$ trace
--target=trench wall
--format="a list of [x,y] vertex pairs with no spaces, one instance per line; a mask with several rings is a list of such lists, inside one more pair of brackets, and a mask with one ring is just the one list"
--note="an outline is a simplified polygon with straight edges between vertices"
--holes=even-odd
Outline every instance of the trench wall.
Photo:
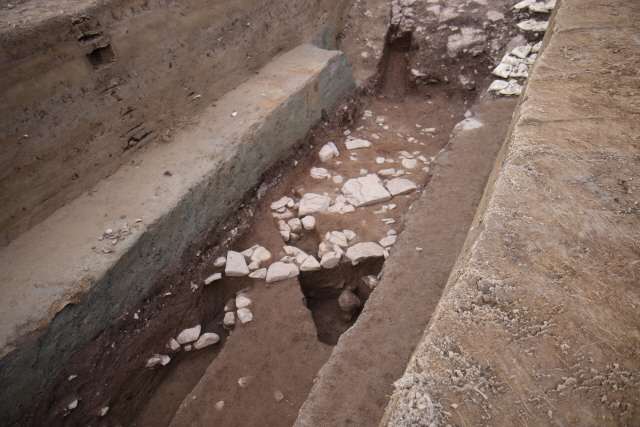
[[253,74],[276,55],[313,38],[330,49],[352,0],[225,1],[185,0],[180,1],[162,0],[59,1],[54,3],[28,0],[8,9],[4,1],[0,10],[0,178],[0,246],[4,246],[21,234],[42,221],[57,209],[130,160],[131,155],[154,141],[171,142],[176,129],[185,126],[206,107]]
[[638,317],[640,263],[638,197],[640,164],[637,122],[640,115],[638,81],[640,39],[637,28],[640,6],[636,1],[562,0],[556,7],[539,56],[533,68],[465,244],[435,312],[402,377],[395,384],[396,389],[380,426],[429,425],[632,425],[638,421],[640,329]]

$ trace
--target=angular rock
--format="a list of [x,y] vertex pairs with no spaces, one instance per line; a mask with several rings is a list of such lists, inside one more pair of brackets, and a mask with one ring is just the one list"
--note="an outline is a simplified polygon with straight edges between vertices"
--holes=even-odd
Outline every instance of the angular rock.
[[289,204],[293,202],[294,201],[290,198],[286,196],[283,197],[277,201],[272,203],[271,205],[271,209],[273,210],[277,210],[283,208]]
[[361,307],[361,300],[352,292],[346,289],[345,288],[339,297],[338,301],[341,309],[346,312],[353,312],[357,310],[357,309]]
[[371,146],[372,142],[362,139],[353,139],[355,140],[350,140],[345,142],[346,147],[349,151],[350,150],[361,148],[367,148]]
[[306,216],[301,219],[301,221],[302,225],[305,230],[312,230],[315,228],[315,224],[316,222],[315,217],[311,216]]
[[491,84],[488,89],[490,91],[498,91],[504,89],[506,89],[508,85],[508,82],[503,80],[494,80]]
[[378,175],[383,176],[391,176],[395,174],[396,172],[397,171],[393,168],[386,168],[388,169],[383,169],[378,172]]
[[294,263],[299,266],[303,264],[309,256],[309,255],[304,252],[305,251],[301,251],[296,255]]
[[341,256],[336,253],[332,251],[327,253],[323,255],[320,263],[322,268],[329,269],[336,267],[339,263],[341,258]]
[[290,256],[294,256],[294,257],[300,253],[301,251],[300,249],[294,246],[292,246],[286,245],[288,246],[284,246],[284,250],[287,255]]
[[407,169],[411,169],[415,168],[417,164],[417,160],[415,159],[403,159],[402,162],[402,166]]
[[176,339],[178,343],[182,345],[187,344],[193,342],[197,340],[200,334],[201,330],[201,325],[197,325],[194,327],[188,328],[179,333]]
[[176,351],[180,350],[181,347],[179,343],[173,338],[172,337],[169,341],[169,347],[172,351]]
[[211,284],[213,282],[221,279],[222,278],[222,274],[220,273],[214,273],[214,274],[206,278],[204,282],[205,285]]
[[384,187],[379,177],[375,174],[369,174],[367,176],[349,180],[342,186],[342,192],[349,202],[356,207],[365,206],[385,201],[391,199],[391,195]]
[[395,244],[397,240],[397,236],[395,235],[390,235],[384,238],[379,241],[380,245],[384,247],[388,247],[393,245]]
[[532,47],[528,45],[523,45],[521,46],[517,46],[516,48],[512,49],[510,53],[515,56],[522,59],[526,58],[529,54],[530,52],[531,54]]
[[339,184],[343,183],[343,177],[340,175],[336,175],[332,177],[332,181],[337,184]]
[[340,246],[341,247],[347,247],[348,245],[347,239],[344,233],[339,231],[333,231],[330,236],[329,241],[331,244]]
[[318,252],[318,256],[321,260],[325,254],[332,251],[332,246],[330,243],[326,242],[320,242]]
[[412,181],[408,179],[404,178],[396,178],[389,181],[386,185],[386,187],[390,193],[394,196],[405,194],[413,191],[417,189],[417,185]]
[[284,242],[288,242],[290,239],[291,235],[290,231],[281,231],[279,232]]
[[222,411],[224,407],[225,404],[224,401],[219,401],[214,405],[214,409],[219,410],[217,411]]
[[252,261],[248,266],[249,270],[252,272],[258,269],[259,269],[260,265],[260,261]]
[[227,327],[236,325],[235,324],[235,315],[233,311],[225,313],[223,320],[223,325]]
[[236,298],[236,306],[238,309],[241,308],[245,308],[250,306],[252,301],[247,297],[244,295],[238,295]]
[[288,264],[281,262],[275,262],[269,266],[266,277],[266,282],[271,283],[279,281],[298,276],[299,275],[299,271],[298,267],[294,264]]
[[224,257],[218,257],[214,262],[214,266],[217,267],[221,267],[225,265],[226,263],[226,258]]
[[383,255],[384,248],[378,244],[373,242],[362,242],[348,248],[345,255],[352,263],[352,265],[356,265],[362,260],[368,258],[378,257],[382,257]]
[[308,256],[306,260],[301,264],[300,269],[302,271],[311,271],[320,270],[321,268],[321,264],[317,261],[315,257],[311,256]]
[[205,333],[201,335],[193,346],[194,349],[198,350],[214,344],[218,342],[220,338],[217,334],[213,333]]
[[332,177],[331,173],[328,172],[327,169],[323,168],[312,167],[310,173],[312,178],[317,179],[331,179]]
[[313,193],[306,193],[300,201],[299,209],[298,213],[299,217],[302,217],[312,213],[319,212],[323,212],[327,210],[331,204],[331,198],[328,196],[321,195]]
[[323,146],[320,151],[319,156],[321,161],[324,162],[328,161],[330,159],[335,156],[335,157],[339,156],[339,152],[337,148],[333,142],[329,142]]
[[500,63],[494,70],[492,73],[497,76],[500,77],[504,78],[508,78],[513,68],[513,65],[504,63]]
[[303,228],[301,221],[299,218],[291,218],[293,219],[289,220],[287,224],[288,224],[292,232],[297,233],[298,233],[302,232]]
[[533,19],[529,19],[521,22],[517,24],[517,27],[524,31],[541,32],[546,32],[548,24],[548,21],[538,21]]
[[476,119],[472,118],[467,118],[456,124],[455,128],[453,129],[460,129],[464,131],[479,128],[483,126],[483,123],[482,123]]
[[237,310],[237,314],[238,318],[242,324],[245,324],[249,322],[253,319],[253,315],[251,311],[247,308],[242,308]]
[[356,236],[356,234],[354,231],[345,229],[343,232],[348,241],[349,241],[353,240]]
[[258,279],[264,279],[266,278],[267,270],[266,268],[261,268],[249,274],[250,279],[251,278]]
[[286,221],[282,220],[279,220],[278,223],[278,228],[282,233],[282,231],[291,232],[291,228]]
[[250,271],[247,265],[244,255],[238,252],[232,251],[228,251],[227,255],[227,259],[225,269],[225,275],[227,276],[236,277],[248,275]]

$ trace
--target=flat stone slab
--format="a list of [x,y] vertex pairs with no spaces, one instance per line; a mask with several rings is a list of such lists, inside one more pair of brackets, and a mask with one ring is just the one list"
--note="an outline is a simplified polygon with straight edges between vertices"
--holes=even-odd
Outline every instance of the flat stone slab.
[[[303,44],[271,62],[252,78],[225,95],[199,117],[199,124],[176,135],[172,143],[152,145],[135,156],[136,166],[125,166],[95,186],[92,191],[71,202],[0,251],[0,383],[4,386],[0,393],[0,414],[12,414],[21,402],[17,398],[29,400],[66,360],[105,327],[148,288],[152,278],[169,262],[183,253],[188,244],[219,219],[258,180],[259,176],[298,140],[345,94],[355,86],[344,54]],[[126,221],[132,233],[106,253],[100,250],[107,241],[97,241],[108,228],[119,229]],[[56,327],[51,328],[53,318],[57,316]]]
[[350,179],[342,186],[342,192],[349,202],[356,207],[365,206],[390,200],[392,196],[383,185],[379,177],[375,174],[369,174],[369,175],[355,179]]

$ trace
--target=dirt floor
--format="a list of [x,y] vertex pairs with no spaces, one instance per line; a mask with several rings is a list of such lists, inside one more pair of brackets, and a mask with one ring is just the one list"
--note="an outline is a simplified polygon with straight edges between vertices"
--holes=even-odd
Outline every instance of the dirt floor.
[[[490,4],[504,11],[508,19],[487,29],[483,53],[452,58],[448,53],[446,35],[436,34],[437,21],[425,9],[417,12],[426,19],[419,36],[401,26],[391,30],[381,61],[378,84],[363,87],[329,114],[301,144],[265,175],[262,185],[250,191],[237,212],[228,221],[209,231],[161,275],[147,296],[125,314],[71,362],[20,421],[20,425],[46,425],[143,426],[191,425],[292,425],[315,382],[318,371],[327,362],[341,335],[357,321],[357,315],[347,319],[338,304],[338,295],[348,287],[365,303],[373,290],[361,278],[382,272],[384,258],[377,258],[354,267],[345,262],[335,269],[304,273],[299,277],[267,286],[262,280],[228,277],[204,287],[204,279],[225,269],[213,266],[213,260],[231,250],[242,251],[257,244],[268,248],[274,261],[286,256],[271,203],[286,195],[297,201],[306,193],[326,194],[335,199],[345,181],[392,167],[417,185],[417,190],[384,203],[358,208],[352,213],[317,213],[315,230],[303,232],[299,241],[289,243],[315,256],[326,232],[352,230],[357,236],[351,243],[380,241],[393,229],[399,236],[405,228],[405,215],[420,196],[429,193],[430,182],[456,126],[482,95],[486,96],[492,68],[507,46],[538,40],[542,35],[515,38],[511,25],[515,19],[506,2],[496,1]],[[482,169],[446,160],[448,169],[462,182],[475,183],[474,195],[464,211],[450,210],[444,198],[430,209],[446,214],[438,221],[470,222],[499,147],[499,142],[479,139],[475,154],[484,161]],[[429,267],[444,278],[429,291],[434,307],[468,229],[463,224],[429,250],[446,255]],[[171,351],[165,347],[170,337],[195,324],[201,324],[204,332],[215,332],[222,338],[218,344],[199,351]],[[253,321],[230,332],[221,326],[224,305],[241,290],[252,299]],[[343,406],[357,408],[372,404],[380,409],[370,417],[379,419],[389,397],[383,392],[366,393],[346,397]],[[500,132],[505,132],[514,98],[486,106],[483,115],[501,117]],[[448,31],[455,32],[478,14],[472,7],[454,19],[446,19]],[[328,141],[335,142],[341,155],[322,164],[316,153]],[[147,358],[156,353],[170,354],[173,360],[166,367],[143,368]],[[369,148],[347,150],[344,143],[347,137],[366,139],[374,144]],[[68,403],[80,396],[85,407],[95,408],[82,414],[68,410]],[[459,74],[463,69],[475,69],[473,88],[460,82]],[[310,167],[325,167],[333,178],[318,179],[310,177]],[[414,344],[408,344],[408,354],[389,360],[389,365],[404,367]],[[416,341],[430,318],[427,312],[421,326],[412,332]],[[391,332],[382,325],[367,334],[385,335]],[[417,160],[412,168],[403,166],[402,160]],[[432,77],[419,79],[412,70],[422,64],[418,74]],[[384,382],[390,386],[397,377],[388,374]],[[239,387],[238,379],[247,377],[248,387]],[[402,269],[403,259],[395,259],[396,267]],[[356,418],[344,424],[363,425]],[[224,400],[221,411],[213,406]],[[97,415],[108,406],[106,417]],[[423,35],[433,30],[433,40]],[[412,310],[422,310],[417,301]],[[411,299],[411,290],[402,291]],[[351,31],[359,25],[354,19]],[[389,366],[379,366],[385,373]]]

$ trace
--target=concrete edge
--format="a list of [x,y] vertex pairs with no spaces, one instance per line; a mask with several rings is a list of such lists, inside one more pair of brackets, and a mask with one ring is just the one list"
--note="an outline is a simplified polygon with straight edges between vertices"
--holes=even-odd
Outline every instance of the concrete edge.
[[[152,146],[139,156],[140,167],[127,166],[96,186],[96,191],[82,196],[0,251],[0,297],[6,304],[0,312],[1,339],[0,382],[5,385],[0,395],[0,425],[17,413],[70,357],[143,293],[168,262],[181,254],[191,241],[230,211],[245,192],[256,185],[261,174],[316,123],[324,110],[328,110],[355,86],[346,58],[341,52],[321,50],[310,45],[302,45],[274,60],[262,69],[259,74],[229,93],[201,116],[199,125],[186,131],[170,145]],[[99,212],[108,212],[111,219],[120,215],[111,208],[119,197],[130,206],[127,219],[141,218],[143,225],[117,245],[115,253],[103,254],[99,249],[88,251],[104,228]],[[164,163],[176,158],[176,150],[193,154],[171,167],[174,179],[171,184],[163,187],[158,198],[155,174],[160,174]],[[69,234],[56,242],[49,241],[59,229],[69,230]],[[34,271],[14,266],[18,260],[21,265],[34,264]],[[126,189],[130,182],[137,182],[141,191]],[[235,110],[242,119],[229,120]],[[151,175],[140,169],[155,170]]]

